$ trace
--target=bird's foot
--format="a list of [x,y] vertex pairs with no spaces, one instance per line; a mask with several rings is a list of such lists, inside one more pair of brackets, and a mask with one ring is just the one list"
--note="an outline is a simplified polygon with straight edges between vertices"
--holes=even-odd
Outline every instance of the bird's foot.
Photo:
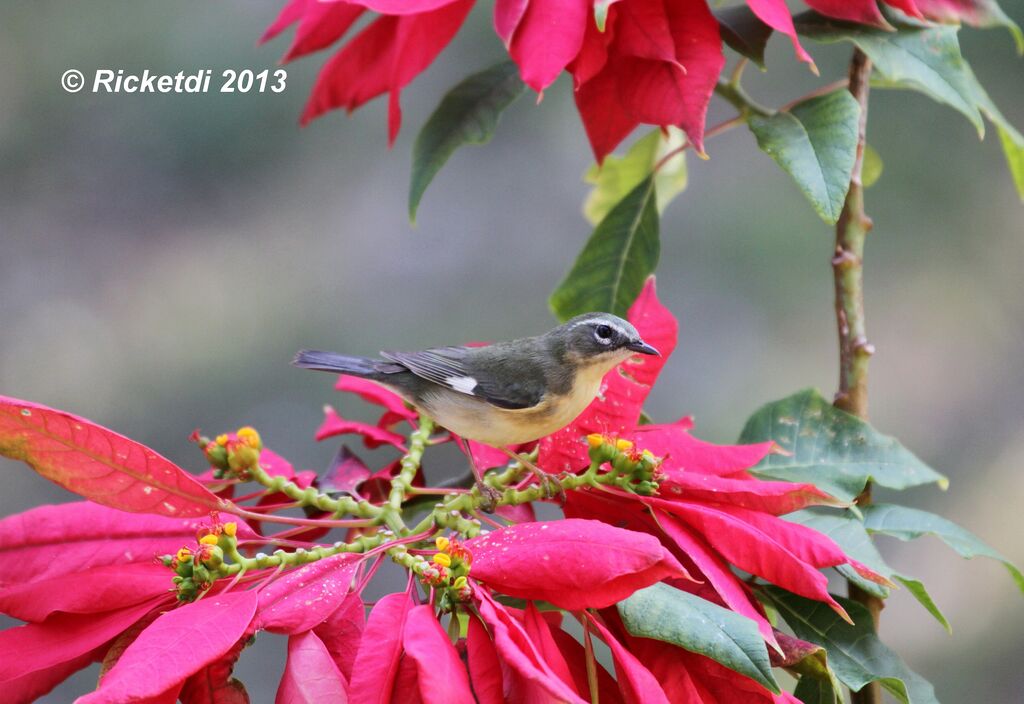
[[566,500],[566,492],[559,479],[555,476],[538,469],[534,474],[542,491],[542,498],[545,500],[550,500],[557,497],[559,505],[564,505]]
[[476,486],[481,496],[481,501],[480,508],[487,513],[493,513],[497,506],[502,496],[503,492],[487,484],[481,480],[477,480]]

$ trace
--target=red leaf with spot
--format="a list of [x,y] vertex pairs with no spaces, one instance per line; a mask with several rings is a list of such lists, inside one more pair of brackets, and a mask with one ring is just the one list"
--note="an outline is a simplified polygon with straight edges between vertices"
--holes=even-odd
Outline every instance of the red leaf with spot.
[[[558,701],[583,704],[584,700],[577,696],[573,690],[560,680],[544,661],[522,626],[502,605],[494,601],[483,588],[477,586],[474,590],[474,600],[481,618],[488,627],[498,657],[509,667],[509,678],[517,677],[530,684],[539,688]],[[516,700],[511,694],[515,681],[509,683],[509,699]]]
[[[75,502],[66,504],[43,506],[0,520],[0,558],[7,564],[18,564],[19,572],[0,572],[0,585],[19,584],[24,581],[36,581],[107,565],[151,561],[160,554],[172,554],[184,545],[194,545],[198,527],[210,524],[211,518],[171,518],[159,516],[131,514],[89,502]],[[218,520],[222,522],[233,521],[237,523],[239,540],[258,537],[245,523],[227,514],[220,514]]]
[[636,427],[644,402],[667,359],[675,349],[678,329],[676,318],[657,299],[654,277],[651,277],[629,311],[628,319],[637,329],[643,339],[661,351],[661,356],[633,357],[609,373],[603,381],[601,395],[570,425],[540,441],[539,463],[548,472],[577,471],[589,464],[585,436],[594,432],[615,436],[623,435]]
[[194,477],[145,446],[75,415],[16,399],[0,396],[0,455],[25,462],[40,474],[65,488],[97,503],[127,511],[177,517],[201,516],[215,510],[223,510],[231,504],[216,497]]
[[453,704],[461,702],[473,703],[474,699],[465,667],[447,635],[435,616],[432,607],[424,604],[413,608],[407,616],[402,638],[406,657],[415,662],[420,698],[427,704]]
[[328,438],[346,434],[356,434],[361,436],[367,448],[375,448],[384,445],[390,445],[404,452],[405,438],[398,434],[377,426],[343,418],[332,408],[328,407],[325,410],[325,419],[315,434],[316,440],[321,441]]
[[97,690],[79,699],[79,704],[105,704],[158,695],[224,656],[243,638],[253,619],[257,603],[257,594],[251,590],[210,596],[167,612],[154,620],[123,653],[117,663],[106,675]]
[[343,603],[349,593],[353,576],[358,565],[358,559],[353,556],[343,554],[325,558],[298,568],[282,576],[260,590],[256,621],[256,628],[282,634],[293,635],[313,628],[320,624]]
[[337,704],[345,704],[348,700],[348,692],[345,680],[324,644],[314,632],[308,631],[291,636],[288,640],[288,651],[286,664],[275,700],[275,704],[311,704],[321,702],[331,702]]
[[403,592],[387,595],[379,600],[370,613],[356,657],[349,689],[351,704],[385,704],[391,701],[402,653],[402,635],[407,615],[414,606],[408,594]]
[[616,528],[596,520],[568,519],[560,521],[525,523],[500,529],[466,543],[473,556],[472,576],[509,596],[548,601],[567,610],[605,607],[622,600],[637,590],[671,576],[687,577],[679,562],[652,535]]

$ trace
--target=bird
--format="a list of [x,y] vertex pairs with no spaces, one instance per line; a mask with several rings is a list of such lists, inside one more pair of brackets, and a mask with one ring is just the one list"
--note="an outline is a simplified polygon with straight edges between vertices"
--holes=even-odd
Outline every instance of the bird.
[[[515,459],[523,459],[507,448],[537,440],[562,429],[578,417],[599,393],[602,379],[609,371],[635,354],[659,356],[658,350],[643,340],[634,325],[611,313],[596,312],[579,315],[541,335],[477,346],[446,346],[410,352],[382,351],[377,359],[316,350],[300,350],[291,363],[300,368],[346,374],[371,380],[399,394],[404,400],[455,435],[498,448]],[[471,464],[482,492],[488,493],[470,452]]]

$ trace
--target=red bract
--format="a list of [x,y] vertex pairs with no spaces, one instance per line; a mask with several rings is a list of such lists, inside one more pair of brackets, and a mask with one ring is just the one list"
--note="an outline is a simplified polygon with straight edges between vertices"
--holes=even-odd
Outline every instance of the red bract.
[[121,655],[117,663],[101,680],[99,689],[77,700],[82,704],[114,703],[157,696],[182,683],[188,677],[221,658],[234,647],[248,630],[257,607],[257,593],[250,591],[240,591],[206,598],[165,613],[148,626]]
[[707,106],[725,61],[717,22],[703,0],[685,0],[669,3],[658,0],[624,0],[610,6],[605,32],[588,31],[579,58],[570,69],[575,77],[577,105],[596,157],[599,162],[640,123],[681,127],[699,151],[703,152],[703,135]]
[[455,0],[424,12],[401,14],[384,14],[369,24],[328,61],[318,78],[302,118],[304,124],[331,109],[344,108],[350,111],[385,92],[389,93],[388,125],[389,144],[396,138],[401,122],[400,91],[431,63],[459,29],[472,6],[474,0]]
[[[0,649],[21,654],[20,658],[8,658],[0,668],[0,682],[4,682],[5,702],[31,701],[91,662],[108,659],[125,637],[138,635],[160,613],[175,605],[168,569],[153,562],[156,554],[174,553],[183,546],[194,545],[204,522],[198,520],[130,514],[87,502],[41,507],[0,521],[0,553],[8,563],[19,567],[5,572],[8,578],[0,587],[0,611],[30,624],[0,632]],[[244,523],[236,523],[236,535],[247,540],[257,537]],[[188,675],[184,673],[176,682],[179,686]]]
[[194,477],[145,446],[75,415],[16,399],[0,396],[0,454],[26,462],[40,474],[63,487],[97,503],[127,511],[178,517],[201,516],[217,510],[225,510],[230,504],[211,493]]
[[[594,152],[599,162],[640,123],[681,127],[698,150],[702,152],[706,109],[725,61],[718,26],[706,0],[615,0],[595,3],[591,0],[494,0],[494,27],[528,86],[541,93],[565,70],[573,74],[577,106]],[[269,40],[297,21],[299,27],[283,60],[290,60],[326,47],[341,39],[366,9],[380,15],[346,43],[324,65],[302,117],[303,124],[334,108],[354,109],[385,92],[389,93],[389,143],[393,143],[401,123],[399,92],[435,59],[461,26],[474,0],[290,0],[262,37]],[[978,0],[887,0],[887,4],[913,15],[942,19],[987,24],[999,21],[989,3]],[[879,26],[886,26],[875,0],[806,0],[809,6],[830,17]],[[747,0],[750,7],[765,24],[791,37],[799,59],[814,64],[797,40],[790,11],[784,0]],[[598,28],[598,9],[605,11],[602,28]]]
[[365,445],[369,448],[375,448],[385,444],[390,445],[400,450],[404,450],[404,437],[381,427],[343,418],[332,408],[327,407],[325,411],[325,419],[316,433],[316,439],[320,440],[346,434],[356,434],[361,436]]
[[275,704],[305,704],[309,702],[348,702],[348,690],[346,681],[321,639],[313,631],[305,631],[289,638],[287,660],[284,672],[278,690]]
[[[157,555],[175,552],[181,546],[195,542],[196,531],[206,522],[197,518],[179,519],[146,515],[134,515],[88,502],[76,502],[67,504],[43,506],[0,520],[0,556],[6,564],[18,564],[18,571],[6,571],[0,575],[0,588],[74,573],[96,567],[140,562],[149,563]],[[248,526],[226,514],[220,514],[219,522],[237,521],[239,539],[251,539],[257,537]]]
[[678,561],[650,535],[623,530],[595,520],[567,520],[526,523],[501,529],[470,541],[466,545],[473,555],[471,577],[509,596],[548,601],[563,609],[574,610],[605,607],[620,601],[637,590],[669,577],[688,577]]
[[319,625],[341,606],[348,595],[359,560],[346,554],[329,557],[291,571],[260,590],[256,627],[263,630],[290,635],[310,630]]
[[472,704],[474,700],[466,671],[451,641],[438,621],[431,606],[423,604],[414,608],[407,614],[402,640],[406,658],[415,664],[416,686],[419,696],[425,704]]

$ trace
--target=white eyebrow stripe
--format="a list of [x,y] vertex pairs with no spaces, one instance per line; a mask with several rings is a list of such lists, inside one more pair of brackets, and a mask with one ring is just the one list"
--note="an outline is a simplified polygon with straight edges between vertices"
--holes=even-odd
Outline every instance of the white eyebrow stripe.
[[450,376],[445,379],[445,383],[453,389],[461,393],[468,394],[472,394],[478,383],[475,378],[467,376]]
[[631,337],[630,333],[614,322],[606,319],[596,318],[592,318],[572,324],[569,329],[574,329],[579,326],[586,325],[592,326],[595,325],[606,325],[612,328],[625,337]]

